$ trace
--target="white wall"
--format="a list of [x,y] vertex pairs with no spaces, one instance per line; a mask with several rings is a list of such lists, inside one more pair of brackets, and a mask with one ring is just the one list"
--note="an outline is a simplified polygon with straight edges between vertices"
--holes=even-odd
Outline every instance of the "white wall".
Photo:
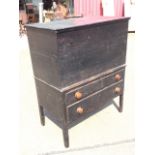
[[127,17],[131,17],[131,19],[129,21],[129,31],[135,31],[135,0],[125,0],[125,16]]

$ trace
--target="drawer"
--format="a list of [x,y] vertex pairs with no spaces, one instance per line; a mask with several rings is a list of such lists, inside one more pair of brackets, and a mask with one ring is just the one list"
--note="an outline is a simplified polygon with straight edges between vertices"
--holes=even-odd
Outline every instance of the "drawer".
[[67,109],[68,123],[73,123],[71,122],[79,121],[84,119],[90,115],[102,109],[107,103],[109,104],[108,100],[109,101],[114,98],[122,94],[124,87],[124,82],[122,79],[121,81],[111,85],[112,86],[106,87],[103,89],[98,91],[83,99],[74,103],[75,104],[69,105],[68,104]]
[[82,86],[70,91],[65,94],[65,102],[67,105],[71,104],[88,96],[93,93],[110,85],[123,79],[124,79],[124,74],[125,70],[123,69],[118,71],[117,71],[103,77],[101,77],[98,79],[90,82]]

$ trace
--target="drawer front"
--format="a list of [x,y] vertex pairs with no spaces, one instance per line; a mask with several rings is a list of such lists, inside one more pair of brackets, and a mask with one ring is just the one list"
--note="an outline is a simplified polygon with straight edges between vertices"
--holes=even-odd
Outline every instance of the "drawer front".
[[67,106],[68,123],[71,123],[76,121],[80,121],[84,119],[94,113],[104,108],[108,102],[109,101],[114,98],[122,94],[124,86],[123,81],[122,79],[121,81],[111,85],[111,86],[105,88],[96,92],[91,95],[80,101],[78,101],[71,105]]
[[120,70],[106,76],[102,77],[97,80],[90,82],[87,84],[83,86],[77,88],[65,94],[65,101],[67,105],[70,104],[71,104],[82,99],[99,90],[121,80],[124,79],[124,74],[125,70],[123,69],[121,70]]

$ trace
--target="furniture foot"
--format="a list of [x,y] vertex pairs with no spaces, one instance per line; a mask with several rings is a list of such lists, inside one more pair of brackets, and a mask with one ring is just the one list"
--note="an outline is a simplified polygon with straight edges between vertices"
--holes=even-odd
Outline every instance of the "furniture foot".
[[44,126],[45,125],[45,121],[44,110],[42,106],[40,105],[39,104],[39,109],[40,119],[41,125]]
[[123,96],[125,95],[121,94],[120,96],[119,103],[119,112],[122,112],[123,110]]
[[64,145],[67,149],[69,146],[69,140],[68,129],[63,129],[63,135],[64,141]]

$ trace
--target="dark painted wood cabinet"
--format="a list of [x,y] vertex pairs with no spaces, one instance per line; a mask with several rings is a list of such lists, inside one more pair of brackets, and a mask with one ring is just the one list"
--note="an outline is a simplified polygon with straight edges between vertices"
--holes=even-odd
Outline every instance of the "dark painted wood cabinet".
[[43,126],[45,123],[45,116],[57,124],[63,131],[64,139],[64,143],[67,148],[69,145],[68,130],[69,129],[92,115],[108,106],[113,98],[120,96],[120,103],[119,111],[122,111],[123,104],[124,84],[125,67],[128,24],[129,18],[100,17],[98,18],[90,17],[92,18],[84,18],[61,20],[53,21],[49,23],[38,23],[26,25],[30,50],[33,69],[39,103],[40,119]]

